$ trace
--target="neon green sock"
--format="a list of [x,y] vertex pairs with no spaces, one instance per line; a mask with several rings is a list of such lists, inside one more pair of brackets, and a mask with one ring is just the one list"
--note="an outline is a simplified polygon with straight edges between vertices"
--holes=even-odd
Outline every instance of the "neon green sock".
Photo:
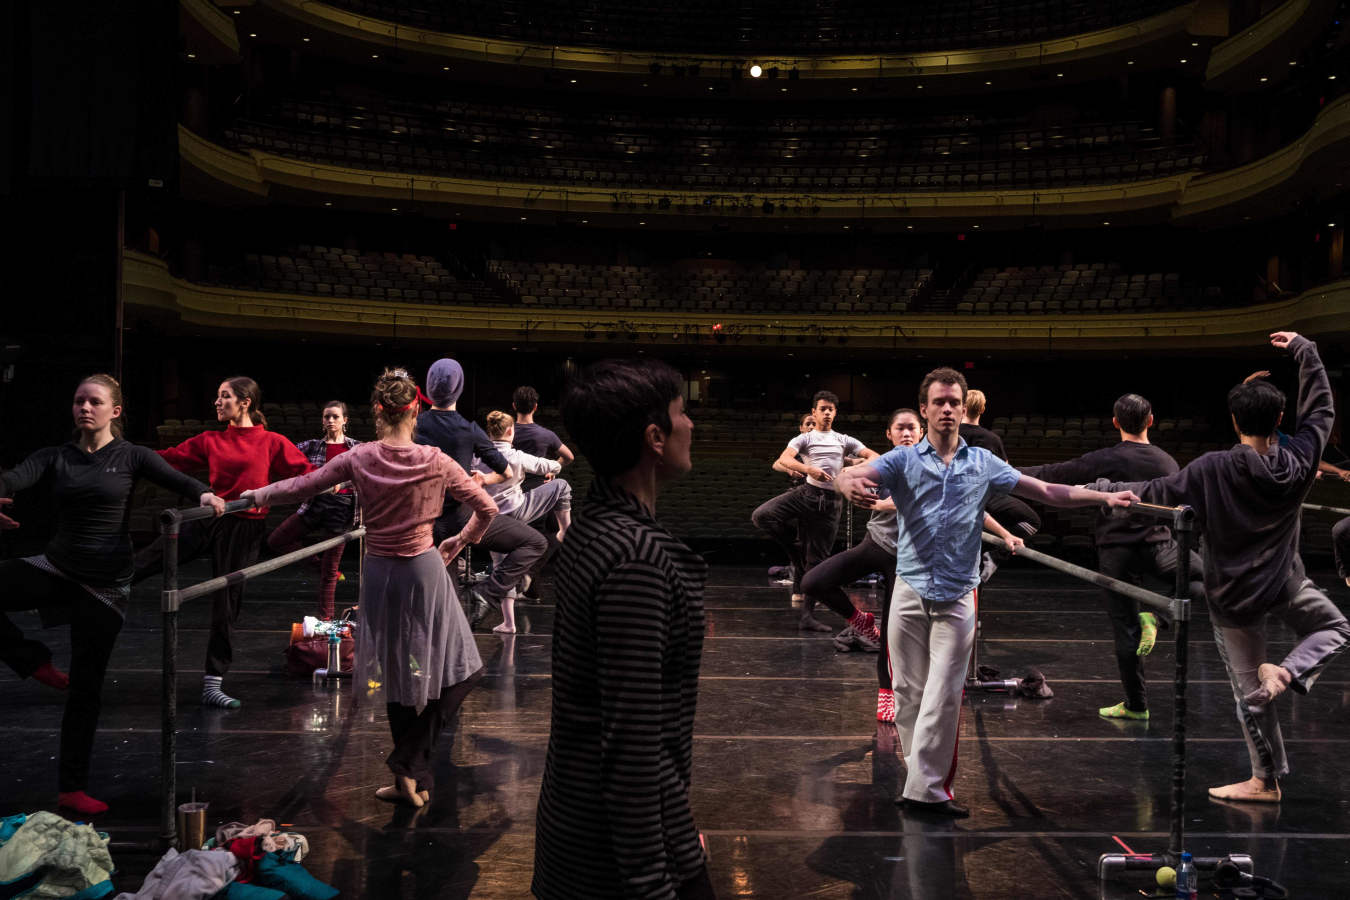
[[1128,710],[1123,701],[1111,707],[1104,707],[1099,709],[1099,715],[1106,718],[1116,718],[1147,721],[1149,718],[1149,710],[1137,711]]
[[1157,620],[1154,614],[1146,612],[1140,612],[1139,617],[1141,628],[1141,634],[1136,653],[1141,657],[1148,656],[1151,652],[1155,645],[1157,636]]

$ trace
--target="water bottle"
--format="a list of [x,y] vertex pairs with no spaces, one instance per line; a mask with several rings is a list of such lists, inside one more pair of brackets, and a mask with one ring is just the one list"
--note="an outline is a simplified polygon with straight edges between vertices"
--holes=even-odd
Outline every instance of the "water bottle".
[[1198,900],[1198,877],[1192,859],[1192,855],[1188,852],[1182,852],[1180,864],[1176,874],[1176,900]]

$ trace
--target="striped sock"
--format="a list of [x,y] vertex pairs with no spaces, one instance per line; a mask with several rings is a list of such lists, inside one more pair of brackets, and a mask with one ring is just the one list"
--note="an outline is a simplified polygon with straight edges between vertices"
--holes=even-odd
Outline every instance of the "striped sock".
[[222,676],[205,675],[203,679],[202,700],[203,705],[231,709],[238,709],[241,705],[240,701],[224,693],[222,689]]
[[880,642],[880,635],[873,613],[857,610],[849,620],[849,624],[875,642]]

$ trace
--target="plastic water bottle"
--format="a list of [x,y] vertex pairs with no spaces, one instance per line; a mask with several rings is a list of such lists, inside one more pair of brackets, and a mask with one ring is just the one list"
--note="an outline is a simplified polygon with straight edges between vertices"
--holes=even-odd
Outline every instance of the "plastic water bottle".
[[1180,864],[1176,874],[1176,900],[1198,900],[1198,877],[1192,859],[1192,855],[1188,852],[1182,852]]

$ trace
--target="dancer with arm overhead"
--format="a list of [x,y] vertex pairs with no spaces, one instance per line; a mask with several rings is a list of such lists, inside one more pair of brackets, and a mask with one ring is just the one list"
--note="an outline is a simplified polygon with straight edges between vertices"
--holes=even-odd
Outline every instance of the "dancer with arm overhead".
[[[226,501],[238,499],[244,491],[280,478],[301,474],[314,467],[288,439],[266,429],[266,419],[261,410],[261,391],[256,382],[246,376],[234,376],[219,383],[215,404],[217,420],[226,424],[223,430],[208,430],[174,447],[158,452],[173,468],[185,472],[207,471],[212,489]],[[184,522],[179,535],[177,551],[180,563],[210,553],[215,578],[251,565],[259,559],[267,511],[265,507],[208,520]],[[232,630],[240,615],[244,593],[243,581],[216,592],[211,598],[211,621],[206,653],[201,700],[204,706],[239,709],[241,702],[223,691],[223,677],[228,673],[233,657]],[[164,544],[162,537],[136,555],[136,582],[162,571]]]
[[986,450],[969,447],[957,432],[967,388],[963,375],[948,367],[931,371],[920,384],[920,413],[929,425],[928,436],[912,447],[898,446],[883,456],[840,473],[835,482],[840,493],[852,502],[870,506],[875,488],[888,488],[898,512],[896,579],[887,632],[894,677],[896,723],[908,770],[901,800],[913,811],[960,817],[970,812],[955,802],[952,795],[961,699],[975,635],[974,590],[979,582],[979,558],[985,506],[990,494],[1016,492],[1019,496],[1056,506],[1129,505],[1136,497],[1128,492],[1107,493],[1041,481],[1021,474]]
[[832,631],[830,627],[816,620],[802,592],[801,581],[808,571],[829,555],[837,533],[841,501],[832,484],[833,479],[845,467],[845,457],[876,458],[877,454],[854,438],[832,430],[839,398],[830,391],[818,391],[813,399],[814,431],[801,434],[789,442],[776,461],[775,468],[804,475],[806,482],[762,504],[752,514],[752,522],[779,544],[789,556],[796,581],[793,587],[794,598],[803,602],[799,629],[809,631]]
[[[58,768],[58,804],[86,817],[105,812],[108,805],[88,794],[91,759],[101,708],[102,688],[110,656],[124,621],[134,569],[128,510],[137,479],[143,478],[222,514],[225,505],[204,483],[175,471],[153,452],[122,439],[123,390],[111,375],[91,375],[77,386],[72,409],[76,434],[71,442],[37,451],[14,468],[0,475],[0,529],[20,527],[7,513],[15,495],[45,479],[51,484],[56,528],[42,555],[0,561],[0,658],[17,674],[69,693],[62,720]],[[70,624],[71,665],[69,676],[54,667],[51,652],[42,642],[26,637],[5,613],[37,608],[45,625]]]
[[[356,502],[352,485],[340,484],[330,491],[307,500],[267,537],[268,546],[274,553],[283,554],[300,548],[307,533],[317,531],[324,537],[331,537],[351,529],[355,525]],[[304,441],[296,446],[317,469],[361,443],[346,435],[347,407],[342,401],[334,400],[325,404],[322,410],[323,437]],[[325,552],[317,561],[320,572],[317,615],[321,619],[333,619],[336,587],[340,579],[340,564],[346,545],[342,544]]]
[[[1303,695],[1350,639],[1350,622],[1307,577],[1298,552],[1302,505],[1313,482],[1335,418],[1331,386],[1315,343],[1293,332],[1276,332],[1269,339],[1275,348],[1290,351],[1299,367],[1298,426],[1283,443],[1277,436],[1287,399],[1282,391],[1262,378],[1246,380],[1228,392],[1228,409],[1240,443],[1228,450],[1206,453],[1173,475],[1123,487],[1137,490],[1148,503],[1192,506],[1204,545],[1204,585],[1217,648],[1230,676],[1238,718],[1249,753],[1251,776],[1247,781],[1210,788],[1210,797],[1247,802],[1278,802],[1282,797],[1279,780],[1290,772],[1277,715],[1276,699],[1288,689]],[[1271,618],[1281,620],[1295,633],[1296,643],[1279,663],[1271,661],[1264,631]]]
[[[446,567],[465,545],[479,539],[497,512],[494,503],[456,462],[436,448],[413,442],[418,402],[417,385],[401,370],[386,370],[374,387],[371,404],[380,427],[381,439],[358,446],[309,474],[245,492],[259,506],[311,497],[348,480],[355,484],[366,532],[366,556],[361,588],[361,627],[357,630],[356,683],[382,682],[394,747],[386,761],[395,781],[375,793],[379,799],[422,807],[430,798],[438,738],[481,675],[482,662]],[[448,493],[469,511],[464,529],[433,545],[433,527]]]

